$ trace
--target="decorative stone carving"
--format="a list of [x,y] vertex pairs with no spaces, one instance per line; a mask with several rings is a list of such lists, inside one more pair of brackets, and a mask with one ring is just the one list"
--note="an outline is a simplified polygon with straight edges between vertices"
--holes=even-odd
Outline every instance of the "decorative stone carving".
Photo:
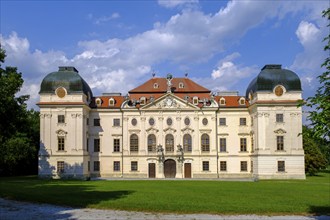
[[56,131],[56,134],[59,136],[66,136],[67,132],[61,129],[60,129]]
[[285,130],[280,128],[280,129],[275,130],[274,133],[278,134],[282,134],[287,133]]

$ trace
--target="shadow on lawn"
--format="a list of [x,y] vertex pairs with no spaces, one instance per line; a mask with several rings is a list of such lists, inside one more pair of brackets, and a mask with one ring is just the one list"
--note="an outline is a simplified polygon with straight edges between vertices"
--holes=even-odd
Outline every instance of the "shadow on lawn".
[[310,206],[309,210],[310,208],[309,213],[310,213],[317,216],[323,215],[330,216],[330,206]]

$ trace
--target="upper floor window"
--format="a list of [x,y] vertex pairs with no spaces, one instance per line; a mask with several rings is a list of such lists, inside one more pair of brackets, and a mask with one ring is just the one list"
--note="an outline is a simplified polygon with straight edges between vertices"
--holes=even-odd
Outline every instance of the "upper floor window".
[[102,102],[103,101],[99,98],[96,98],[95,102],[97,106],[101,106]]
[[63,137],[58,137],[58,151],[64,151],[65,149],[65,138]]
[[86,124],[88,127],[89,123],[89,118],[86,118]]
[[145,105],[146,103],[146,98],[145,97],[141,97],[140,100],[140,105]]
[[65,123],[65,116],[63,115],[58,115],[58,123]]
[[220,152],[226,152],[226,138],[220,138]]
[[220,105],[225,105],[226,103],[225,98],[222,97],[220,100]]
[[184,120],[184,124],[187,126],[190,125],[190,120],[187,116]]
[[98,118],[94,119],[94,126],[100,126],[100,120],[101,119]]
[[154,83],[153,88],[157,89],[159,86],[157,83]]
[[112,98],[110,98],[109,101],[109,106],[114,106],[115,102],[116,101]]
[[202,123],[202,124],[206,126],[208,123],[208,119],[207,118],[203,118]]
[[137,124],[137,119],[133,118],[131,121],[131,124],[134,126],[138,125]]
[[116,127],[120,126],[120,119],[116,119],[118,118],[114,119],[113,120],[113,126],[117,126]]
[[226,118],[219,118],[219,123],[221,126],[225,126],[226,124]]
[[239,101],[240,106],[241,105],[245,105],[245,99],[244,98],[240,98]]
[[148,138],[147,142],[148,140],[147,146],[148,144],[148,152],[156,152],[156,136],[154,134],[150,134],[148,137]]
[[179,84],[179,88],[184,88],[184,85],[181,81]]
[[198,104],[199,100],[197,96],[196,96],[194,97],[193,98],[193,104],[196,105]]
[[204,133],[201,137],[201,143],[202,151],[205,152],[209,152],[210,150],[209,135],[205,134]]
[[98,138],[94,139],[94,152],[100,152],[100,140],[101,139]]
[[284,150],[284,136],[277,136],[277,150],[280,151]]
[[138,142],[138,136],[136,134],[132,134],[130,137],[130,151],[133,152],[131,151],[136,152],[138,152],[138,147],[139,149]]
[[183,146],[184,152],[191,152],[192,150],[192,138],[190,134],[185,134],[183,137]]
[[152,118],[150,118],[149,121],[149,125],[152,126],[155,124],[155,120]]
[[284,121],[284,119],[283,114],[276,114],[276,122],[279,123],[283,123]]
[[174,152],[174,138],[172,134],[167,134],[165,138],[165,148],[166,152]]
[[247,150],[247,139],[245,138],[240,138],[240,151],[242,152],[246,152]]
[[120,152],[120,139],[114,139],[113,142],[113,151],[116,152]]
[[171,126],[173,122],[171,118],[167,118],[167,120],[166,121],[168,126]]
[[246,118],[240,118],[239,122],[240,124],[240,126],[245,126],[246,124]]

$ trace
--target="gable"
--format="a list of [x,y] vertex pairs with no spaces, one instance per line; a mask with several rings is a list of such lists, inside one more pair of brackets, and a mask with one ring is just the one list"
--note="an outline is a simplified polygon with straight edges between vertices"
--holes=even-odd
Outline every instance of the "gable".
[[199,109],[198,107],[178,97],[171,93],[167,93],[154,101],[142,107],[141,109],[146,110],[157,110],[162,109],[167,110],[183,109],[190,110],[188,109],[194,110]]

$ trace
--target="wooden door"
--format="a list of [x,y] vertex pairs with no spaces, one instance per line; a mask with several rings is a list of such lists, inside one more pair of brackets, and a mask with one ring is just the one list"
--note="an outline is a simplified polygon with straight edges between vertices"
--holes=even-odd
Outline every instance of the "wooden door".
[[176,162],[174,160],[170,159],[164,162],[164,174],[165,178],[175,178],[176,172]]
[[155,168],[155,163],[149,163],[149,168],[148,166],[149,173],[148,171],[149,175],[149,178],[155,178],[156,169]]
[[184,177],[187,178],[191,178],[191,163],[185,163],[184,166]]

